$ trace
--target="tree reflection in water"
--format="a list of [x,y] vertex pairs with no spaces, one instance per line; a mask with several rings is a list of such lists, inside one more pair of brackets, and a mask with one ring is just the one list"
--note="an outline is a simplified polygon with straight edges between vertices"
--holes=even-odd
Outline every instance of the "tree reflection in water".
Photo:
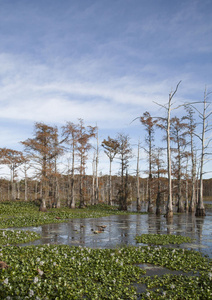
[[[71,220],[67,223],[45,225],[37,227],[29,227],[25,229],[36,231],[41,234],[42,238],[38,240],[27,244],[44,244],[48,243],[53,244],[57,244],[80,245],[95,248],[114,248],[125,245],[136,245],[135,236],[146,233],[169,234],[178,234],[188,236],[195,240],[190,244],[184,244],[179,247],[193,248],[212,257],[212,240],[211,236],[212,228],[212,211],[208,211],[206,217],[196,217],[192,214],[176,214],[170,219],[164,218],[164,215],[156,216],[155,214],[137,215],[118,215],[94,219],[75,219]],[[104,231],[96,234],[94,233],[100,225],[105,225]]]

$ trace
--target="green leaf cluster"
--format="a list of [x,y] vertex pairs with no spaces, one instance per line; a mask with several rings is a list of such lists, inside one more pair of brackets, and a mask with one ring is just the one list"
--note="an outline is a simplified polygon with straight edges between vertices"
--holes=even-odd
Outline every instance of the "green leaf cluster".
[[212,299],[212,283],[211,274],[206,272],[197,276],[173,275],[167,274],[163,276],[146,277],[145,282],[148,288],[147,288],[146,292],[142,294],[142,299],[171,299],[176,300],[191,299],[189,300],[200,299],[205,300]]
[[[209,258],[201,256],[198,252],[188,250],[157,247],[128,247],[113,249],[92,249],[84,247],[70,247],[66,245],[41,245],[43,246],[9,247],[1,247],[0,254],[1,259],[7,263],[10,267],[0,271],[0,299],[27,299],[28,296],[31,299],[105,299],[147,299],[190,299],[192,298],[182,298],[183,292],[188,285],[187,290],[190,291],[193,287],[196,294],[192,299],[209,299],[212,291],[211,286],[211,278],[212,262]],[[199,274],[197,275],[185,277],[180,276],[168,276],[150,278],[144,276],[145,272],[139,266],[140,263],[149,263],[167,267],[177,270],[192,271],[198,270]],[[147,291],[139,294],[135,287],[140,284],[146,284]],[[173,298],[174,291],[173,284],[175,287],[175,294]],[[208,298],[201,298],[203,294]],[[185,283],[187,279],[187,286]]]
[[39,212],[39,208],[34,203],[28,202],[4,202],[0,204],[0,228],[22,227],[37,226],[44,224],[60,223],[67,222],[71,219],[76,218],[96,218],[103,217],[111,215],[132,214],[131,212],[120,211],[116,208],[106,205],[101,205],[90,206],[86,208],[82,209],[72,209],[68,208],[52,209],[45,213]]
[[155,234],[143,234],[140,236],[136,236],[135,239],[137,243],[151,244],[158,245],[177,244],[188,243],[192,242],[192,239],[188,237],[179,235]]
[[41,238],[41,235],[35,232],[27,230],[28,231],[18,230],[0,230],[0,245],[17,244],[25,243]]

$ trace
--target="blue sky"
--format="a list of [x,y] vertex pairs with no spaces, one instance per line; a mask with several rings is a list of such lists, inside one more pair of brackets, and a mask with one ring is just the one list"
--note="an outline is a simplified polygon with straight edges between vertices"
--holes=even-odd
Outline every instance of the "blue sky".
[[[145,133],[138,120],[129,125],[133,119],[148,111],[154,116],[165,114],[153,101],[163,104],[167,103],[169,94],[180,80],[182,81],[175,99],[177,105],[184,102],[202,100],[205,87],[212,91],[212,1],[202,0],[145,0],[42,0],[31,1],[27,0],[0,0],[0,104],[1,146],[21,150],[20,142],[32,136],[34,123],[41,121],[51,125],[63,126],[66,121],[77,122],[81,117],[87,125],[98,125],[100,141],[109,136],[114,137],[119,131],[130,135],[132,145],[137,143],[139,136],[143,143]],[[100,168],[104,173],[107,162],[103,162]]]

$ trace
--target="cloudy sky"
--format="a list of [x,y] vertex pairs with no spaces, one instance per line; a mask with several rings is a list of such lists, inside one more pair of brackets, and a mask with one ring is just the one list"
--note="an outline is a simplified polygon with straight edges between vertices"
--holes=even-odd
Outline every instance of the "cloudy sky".
[[32,136],[34,123],[41,121],[51,125],[63,126],[67,121],[77,123],[79,118],[84,119],[86,125],[98,125],[100,141],[109,136],[114,137],[118,131],[130,135],[132,145],[136,144],[139,138],[143,141],[145,134],[139,120],[130,124],[132,120],[148,111],[154,116],[165,114],[153,101],[163,104],[167,103],[170,91],[175,89],[178,82],[182,80],[175,99],[176,104],[203,99],[204,89],[212,90],[212,0],[206,0],[71,0],[0,0],[0,123],[1,127],[0,136],[1,146],[21,150],[20,142]]

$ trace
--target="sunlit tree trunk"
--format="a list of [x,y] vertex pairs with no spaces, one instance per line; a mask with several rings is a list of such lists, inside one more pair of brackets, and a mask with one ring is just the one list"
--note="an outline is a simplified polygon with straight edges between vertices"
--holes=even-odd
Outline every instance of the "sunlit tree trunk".
[[137,203],[136,201],[137,207],[137,211],[140,211],[141,209],[140,193],[140,172],[139,168],[140,152],[140,141],[138,144],[138,148],[137,163],[137,169],[136,173],[137,175]]
[[109,160],[109,191],[108,196],[109,194],[108,203],[110,205],[111,205],[112,199],[112,164],[113,160],[116,155],[118,151],[119,144],[117,140],[118,139],[113,139],[108,136],[108,139],[106,140],[104,139],[102,143],[102,147],[105,149],[104,151],[107,156],[108,156]]
[[71,122],[67,122],[67,124],[61,128],[64,130],[62,134],[64,138],[64,142],[68,145],[68,147],[67,151],[70,151],[71,153],[72,160],[71,171],[71,179],[69,173],[70,173],[69,166],[68,169],[68,189],[70,189],[70,193],[68,190],[68,198],[70,194],[70,200],[68,199],[68,206],[73,209],[74,209],[76,205],[75,196],[75,154],[77,146],[77,144],[79,136],[79,126]]
[[188,198],[188,190],[189,186],[188,181],[188,156],[187,159],[186,167],[185,182],[185,210],[187,213],[189,209]]
[[194,120],[194,110],[190,107],[188,106],[187,108],[186,106],[187,114],[184,118],[184,119],[188,120],[188,125],[187,123],[189,138],[190,136],[190,148],[191,166],[191,181],[192,187],[190,204],[189,205],[189,212],[193,213],[195,211],[196,203],[196,186],[195,188],[196,182],[196,164],[194,146],[194,137],[195,133],[196,123]]
[[178,89],[179,85],[181,81],[177,84],[175,91],[170,93],[169,96],[169,100],[167,105],[163,105],[156,103],[159,105],[164,108],[167,112],[167,116],[163,121],[165,120],[166,124],[166,127],[162,126],[160,127],[166,130],[167,152],[167,162],[168,182],[168,197],[165,216],[168,218],[173,217],[173,213],[172,196],[172,176],[171,159],[171,155],[170,136],[170,119],[172,107],[172,100]]
[[[131,157],[132,150],[129,143],[129,137],[120,133],[118,136],[118,144],[119,142],[118,152],[120,161],[121,169],[121,184],[119,190],[119,209],[122,210],[127,210],[127,199],[129,194],[128,187],[128,175],[127,171],[129,160]],[[124,176],[125,170],[126,172],[126,176]]]
[[24,178],[25,182],[25,195],[24,200],[27,201],[28,199],[28,182],[27,173],[25,169],[25,180]]
[[92,193],[91,204],[94,205],[95,203],[95,159],[96,161],[95,156],[95,152],[94,154],[92,166],[93,170],[92,183]]
[[112,201],[112,160],[110,157],[109,162],[109,194],[108,205],[111,205]]
[[173,215],[172,196],[172,181],[171,162],[171,156],[170,137],[170,116],[172,95],[170,93],[169,98],[168,108],[167,115],[167,156],[168,174],[168,198],[166,212],[166,217],[172,217]]
[[80,157],[80,164],[79,168],[80,178],[80,203],[79,208],[83,208],[85,206],[84,189],[85,170],[86,166],[86,162],[88,154],[89,149],[90,151],[91,145],[89,142],[89,140],[93,137],[95,137],[96,127],[94,127],[88,126],[87,130],[84,125],[84,123],[82,119],[81,118],[78,126],[79,128],[78,146],[77,148],[79,159]]
[[98,132],[98,128],[96,125],[96,139],[97,143],[96,150],[96,165],[95,169],[96,173],[95,175],[96,181],[95,196],[95,203],[96,205],[99,201],[99,188],[98,175],[98,171],[99,155],[99,147]]
[[149,168],[148,172],[149,174],[148,195],[148,211],[149,213],[153,213],[153,208],[152,189],[152,184],[153,180],[152,175],[152,154],[153,150],[154,132],[154,128],[157,123],[157,119],[155,120],[154,121],[149,112],[145,112],[141,118],[140,116],[140,120],[143,125],[144,125],[147,132],[146,142],[148,147],[148,150],[146,150],[148,154],[148,158]]
[[207,97],[207,93],[206,88],[204,94],[203,109],[203,113],[201,114],[202,124],[202,132],[200,140],[201,140],[201,150],[200,169],[200,175],[199,182],[200,180],[199,192],[199,196],[198,203],[196,209],[196,216],[205,216],[205,209],[203,199],[203,169],[205,157],[205,150],[208,146],[205,145],[205,135],[207,128],[208,130],[208,126],[206,123],[207,119],[211,114],[211,113],[207,115],[206,111],[208,106],[206,101]]

